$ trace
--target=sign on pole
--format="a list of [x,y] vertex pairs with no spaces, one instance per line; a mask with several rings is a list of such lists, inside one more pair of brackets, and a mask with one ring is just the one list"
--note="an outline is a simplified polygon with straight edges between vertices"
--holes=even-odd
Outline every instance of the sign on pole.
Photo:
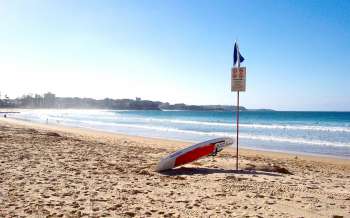
[[245,67],[241,67],[237,68],[238,67],[235,67],[231,69],[231,91],[246,91],[246,69]]

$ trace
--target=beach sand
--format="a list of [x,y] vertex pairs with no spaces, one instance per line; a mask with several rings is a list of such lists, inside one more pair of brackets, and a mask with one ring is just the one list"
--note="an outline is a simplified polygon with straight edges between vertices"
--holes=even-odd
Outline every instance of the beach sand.
[[0,217],[24,216],[41,217],[134,217],[292,217],[350,217],[350,161],[331,158],[257,151],[244,149],[240,150],[240,168],[244,170],[235,173],[234,149],[227,149],[214,157],[208,157],[174,170],[161,174],[153,170],[160,159],[179,148],[189,145],[191,143],[129,136],[75,128],[31,123],[0,118]]

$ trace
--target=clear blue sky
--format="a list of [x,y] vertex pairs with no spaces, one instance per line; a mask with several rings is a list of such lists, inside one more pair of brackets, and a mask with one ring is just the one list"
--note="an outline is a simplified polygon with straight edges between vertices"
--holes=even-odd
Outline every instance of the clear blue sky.
[[235,104],[235,94],[230,92],[230,69],[232,65],[232,52],[235,39],[239,40],[241,52],[246,59],[243,65],[247,67],[247,92],[241,94],[241,104],[249,108],[270,108],[282,110],[350,110],[350,1],[315,1],[311,0],[303,1],[200,1],[196,0],[172,1],[163,0],[159,1],[42,1],[38,0],[6,1],[0,0],[0,91],[12,97],[17,97],[24,93],[42,93],[50,91],[60,96],[72,96],[102,98],[133,98],[137,96],[145,99],[167,101],[172,103],[183,102],[189,104]]

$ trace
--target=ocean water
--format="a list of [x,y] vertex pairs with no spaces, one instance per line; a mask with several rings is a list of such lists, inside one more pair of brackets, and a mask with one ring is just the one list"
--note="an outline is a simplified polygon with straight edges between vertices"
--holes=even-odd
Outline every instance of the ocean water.
[[[91,128],[106,131],[132,135],[197,142],[223,136],[236,137],[235,112],[203,111],[129,111],[107,110],[23,110],[21,113],[8,115],[11,117],[42,123],[46,122],[77,127]],[[240,138],[239,143],[241,147],[265,150],[281,151],[291,153],[303,153],[319,155],[327,155],[350,158],[350,112],[286,112],[264,111],[246,111],[240,113]]]

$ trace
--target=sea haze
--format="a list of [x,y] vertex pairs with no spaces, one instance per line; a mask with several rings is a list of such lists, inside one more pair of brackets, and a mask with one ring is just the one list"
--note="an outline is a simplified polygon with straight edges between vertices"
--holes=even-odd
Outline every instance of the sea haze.
[[[91,110],[37,110],[24,110],[17,114],[12,114],[8,116],[35,122],[60,124],[78,127],[91,128],[106,131],[140,136],[181,140],[196,142],[222,136],[236,137],[235,112],[225,111],[145,111]],[[240,147],[268,150],[281,151],[291,153],[305,153],[319,155],[329,155],[341,157],[350,158],[350,112],[288,112],[266,111],[244,111],[240,113]]]

